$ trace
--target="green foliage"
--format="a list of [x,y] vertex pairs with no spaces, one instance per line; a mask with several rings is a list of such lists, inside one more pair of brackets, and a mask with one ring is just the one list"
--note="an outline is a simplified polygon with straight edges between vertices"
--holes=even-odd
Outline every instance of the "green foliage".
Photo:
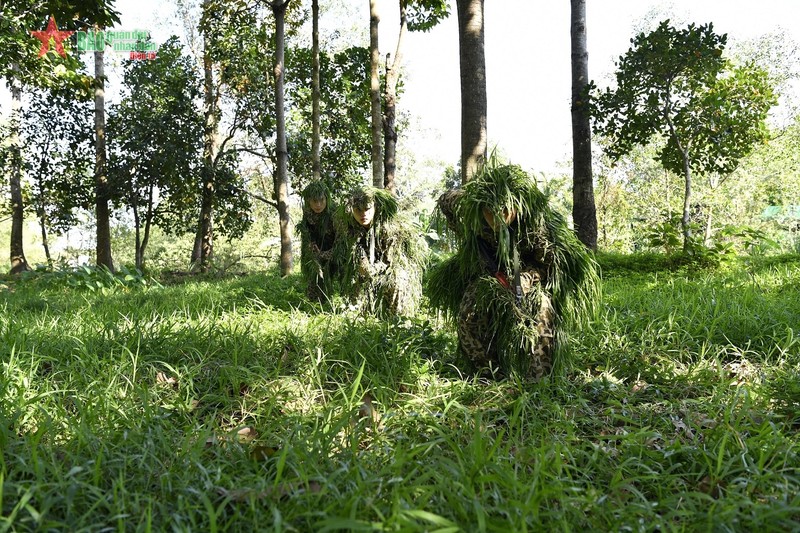
[[[331,191],[342,193],[362,181],[361,172],[369,163],[371,138],[369,116],[361,111],[369,108],[369,49],[362,47],[350,47],[333,55],[320,51],[320,82],[322,87],[320,105],[320,158],[322,165],[322,178]],[[286,55],[286,66],[289,73],[286,86],[287,98],[291,111],[288,117],[287,131],[290,156],[289,166],[293,176],[293,185],[297,188],[302,188],[310,177],[312,165],[312,144],[311,133],[312,108],[311,79],[312,61],[310,48],[288,47]]]
[[679,225],[680,223],[680,218],[676,216],[671,217],[671,218],[651,227],[648,231],[645,237],[649,246],[655,248],[663,248],[666,254],[671,255],[681,244],[680,236],[681,236]]
[[137,269],[129,269],[125,266],[120,267],[118,271],[112,272],[104,267],[83,266],[75,268],[63,268],[53,271],[42,269],[33,270],[23,273],[23,279],[25,283],[34,286],[39,290],[43,290],[62,287],[81,291],[96,292],[100,294],[107,295],[123,290],[127,290],[151,286],[160,286],[158,282],[151,278],[147,278]]
[[667,137],[671,134],[669,122],[677,116],[691,115],[688,104],[698,91],[711,86],[725,65],[722,55],[728,36],[715,34],[711,24],[696,26],[692,24],[683,30],[674,29],[666,19],[650,34],[640,33],[633,39],[631,49],[617,62],[616,89],[608,89],[594,96],[592,109],[598,132],[614,140],[607,148],[609,154],[616,159],[630,152],[634,146],[647,143],[653,135],[660,133]]
[[[685,178],[685,206],[690,205],[692,173],[730,175],[738,166],[742,158],[751,153],[757,144],[767,139],[766,117],[770,108],[777,103],[770,78],[766,71],[752,63],[735,67],[722,57],[728,36],[714,34],[712,24],[675,29],[665,20],[650,34],[641,33],[632,40],[632,47],[619,59],[615,88],[595,93],[591,104],[597,132],[607,138],[606,151],[615,161],[628,154],[637,146],[649,144],[653,138],[662,141],[657,156],[664,168]],[[684,207],[682,222],[684,251],[689,251],[691,236],[688,210]]]
[[304,531],[331,529],[542,531],[558,529],[597,531],[657,530],[793,530],[800,507],[796,439],[800,350],[796,333],[800,265],[796,256],[781,263],[757,259],[752,269],[691,276],[665,272],[623,276],[605,281],[603,317],[574,341],[580,367],[565,378],[541,384],[463,379],[453,368],[454,334],[433,316],[388,323],[344,313],[321,312],[303,301],[298,276],[282,279],[273,273],[215,280],[192,278],[175,285],[105,292],[38,286],[34,280],[0,281],[0,475],[3,479],[0,524],[14,530],[158,529],[235,531],[259,527]]
[[598,132],[612,140],[606,151],[616,160],[632,150],[634,146],[648,143],[653,136],[661,135],[667,141],[658,154],[664,167],[680,175],[684,175],[684,160],[688,161],[694,171],[702,173],[712,172],[731,173],[758,142],[766,138],[765,118],[770,108],[777,103],[767,72],[751,63],[735,68],[722,57],[728,36],[714,33],[712,24],[675,29],[665,20],[652,33],[636,35],[629,51],[619,59],[616,77],[617,87],[595,94],[593,112]]
[[450,15],[450,7],[447,0],[400,0],[401,4],[406,6],[407,23],[409,31],[422,31],[426,32],[433,28]]
[[31,36],[30,31],[43,30],[51,16],[55,17],[59,30],[70,31],[92,25],[109,26],[119,22],[119,14],[113,8],[113,1],[97,0],[53,0],[46,2],[20,0],[0,3],[0,77],[7,80],[16,79],[25,86],[34,86],[42,88],[60,88],[69,87],[73,90],[84,90],[87,95],[91,88],[91,78],[79,72],[82,66],[66,41],[66,57],[62,58],[52,47],[41,59],[38,55],[42,42]]

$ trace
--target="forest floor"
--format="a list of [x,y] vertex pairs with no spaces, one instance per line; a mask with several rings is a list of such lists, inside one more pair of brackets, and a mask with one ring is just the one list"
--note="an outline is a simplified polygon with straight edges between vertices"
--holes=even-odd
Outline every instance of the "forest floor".
[[635,272],[616,266],[605,270],[601,314],[589,330],[575,332],[571,345],[579,362],[566,376],[534,384],[512,380],[493,381],[460,373],[453,329],[435,314],[387,322],[360,317],[340,305],[322,307],[305,301],[301,279],[268,273],[156,283],[133,275],[113,279],[88,272],[35,275],[22,280],[0,279],[0,531],[249,531],[485,531],[568,530],[628,531],[715,530],[798,530],[800,513],[800,257],[748,260],[720,269]]

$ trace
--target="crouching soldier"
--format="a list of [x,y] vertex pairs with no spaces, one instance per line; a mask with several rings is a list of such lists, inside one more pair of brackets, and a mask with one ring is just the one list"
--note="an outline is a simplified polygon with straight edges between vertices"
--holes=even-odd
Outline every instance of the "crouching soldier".
[[301,272],[307,284],[307,295],[310,300],[321,301],[330,297],[333,286],[334,265],[332,259],[333,248],[335,240],[335,230],[333,217],[334,207],[331,202],[329,191],[325,184],[320,181],[313,181],[302,191],[303,205],[303,216],[297,227],[301,237]]
[[457,323],[459,350],[479,369],[493,364],[505,372],[516,372],[527,378],[540,379],[566,363],[564,345],[566,327],[582,323],[592,314],[599,295],[599,285],[595,262],[567,225],[563,218],[549,207],[546,196],[539,191],[534,181],[519,167],[510,165],[499,166],[490,161],[463,189],[448,190],[438,199],[438,208],[457,237],[458,249],[452,257],[442,263],[430,274],[428,290],[432,305],[445,310]]
[[427,247],[418,228],[399,213],[397,200],[387,191],[369,187],[362,187],[350,192],[346,202],[338,211],[336,222],[337,239],[334,254],[341,282],[342,292],[364,311],[378,316],[391,315],[410,315],[416,311],[421,294],[422,268],[427,256]]

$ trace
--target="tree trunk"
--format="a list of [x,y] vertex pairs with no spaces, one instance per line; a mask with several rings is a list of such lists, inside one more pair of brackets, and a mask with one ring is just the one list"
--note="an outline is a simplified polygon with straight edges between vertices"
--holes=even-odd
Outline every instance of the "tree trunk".
[[43,211],[39,213],[39,217],[40,231],[42,240],[42,244],[49,270],[53,270],[53,263],[49,247],[47,229],[47,220],[46,216]]
[[671,105],[670,99],[668,97],[664,110],[664,116],[669,128],[670,135],[674,140],[683,160],[683,166],[685,185],[683,211],[681,221],[683,240],[683,251],[686,253],[690,252],[691,248],[690,213],[691,185],[692,178],[689,151],[689,144],[685,146],[676,132],[672,118],[667,111]]
[[395,125],[396,121],[396,114],[397,84],[399,79],[402,56],[402,45],[407,29],[407,20],[405,3],[400,1],[400,27],[394,60],[390,64],[390,55],[387,53],[386,68],[386,84],[384,98],[384,115],[383,119],[384,139],[384,187],[393,194],[395,193],[396,147],[398,136]]
[[319,37],[319,0],[312,0],[312,179],[316,181],[320,179],[321,175],[320,152],[320,101],[321,97],[320,90],[320,60]]
[[474,175],[486,159],[487,151],[487,114],[486,75],[484,45],[484,0],[457,0],[461,93],[461,171],[462,183],[468,182]]
[[149,242],[151,231],[153,218],[154,190],[152,184],[149,188],[147,211],[145,217],[144,234],[141,239],[139,255],[139,261],[135,267],[141,271],[144,271],[144,262],[145,252]]
[[216,147],[218,120],[211,56],[208,47],[207,40],[204,39],[204,53],[203,57],[204,77],[204,120],[205,118],[202,177],[201,204],[199,226],[192,257],[192,264],[198,266],[201,272],[207,272],[210,267],[210,260],[213,254],[213,212],[215,189],[215,172],[214,163]]
[[139,214],[138,204],[135,193],[132,196],[131,206],[134,220],[135,240],[135,267],[140,269],[141,259],[141,220]]
[[372,139],[371,152],[373,187],[383,188],[384,179],[383,168],[381,132],[382,128],[382,118],[380,96],[379,66],[380,60],[378,27],[380,20],[378,11],[377,0],[370,0],[370,88],[371,110],[371,127]]
[[42,182],[47,171],[46,159],[50,153],[50,149],[52,136],[48,135],[44,146],[40,154],[38,175],[36,175],[37,193],[38,201],[36,207],[36,212],[39,223],[43,249],[45,254],[48,267],[51,271],[54,267],[50,252],[47,231],[47,217],[46,208],[44,203],[45,193],[43,189]]
[[276,87],[275,91],[276,119],[276,148],[277,162],[274,185],[275,195],[278,206],[281,248],[280,257],[280,268],[281,276],[286,276],[290,274],[292,269],[292,251],[291,222],[288,205],[288,156],[285,126],[284,99],[284,27],[285,11],[290,0],[284,0],[272,6],[276,21],[276,62],[275,71]]
[[706,220],[706,225],[704,235],[704,246],[710,247],[711,243],[712,231],[713,207],[713,205],[709,204],[708,209]]
[[105,135],[104,56],[104,51],[94,51],[95,69],[95,152],[96,159],[95,172],[96,231],[96,264],[100,267],[105,267],[114,272],[114,267],[111,246],[110,221],[110,210],[109,203],[110,191],[106,171],[107,160]]
[[571,0],[571,51],[572,73],[572,104],[571,108],[572,122],[573,162],[573,220],[578,237],[589,250],[597,250],[597,220],[593,186],[590,119],[588,101],[589,96],[588,59],[585,4],[587,0]]
[[690,252],[691,248],[691,241],[690,218],[691,184],[692,180],[690,162],[687,152],[682,150],[685,182],[683,213],[681,221],[684,242],[683,243],[683,252]]
[[11,166],[9,182],[10,192],[12,228],[11,227],[10,250],[11,274],[17,274],[30,269],[24,254],[23,238],[24,220],[24,209],[21,186],[22,166],[22,157],[19,136],[21,120],[22,98],[21,82],[19,78],[19,66],[15,63],[12,67],[12,74],[9,80],[11,87],[12,104],[10,122],[10,129]]

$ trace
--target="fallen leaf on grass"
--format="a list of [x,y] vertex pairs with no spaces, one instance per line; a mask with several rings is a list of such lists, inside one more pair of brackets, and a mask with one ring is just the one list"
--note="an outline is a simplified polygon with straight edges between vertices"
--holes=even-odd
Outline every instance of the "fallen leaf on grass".
[[691,428],[684,423],[681,419],[675,416],[672,416],[671,419],[673,425],[675,426],[676,430],[682,431],[687,438],[694,439],[694,433]]
[[156,376],[156,383],[160,385],[169,385],[174,386],[178,383],[176,379],[172,376],[168,376],[163,372],[159,371]]
[[359,407],[358,416],[359,420],[363,420],[365,419],[376,429],[380,429],[381,425],[381,417],[379,412],[375,408],[370,393],[366,392],[363,397],[361,406]]
[[257,437],[257,433],[255,429],[251,427],[247,426],[242,428],[237,431],[237,438],[238,442],[243,443],[249,443],[253,441]]
[[717,500],[721,495],[721,489],[725,489],[725,483],[721,480],[717,480],[713,479],[709,476],[705,476],[698,484],[698,490],[703,493],[708,494]]
[[235,438],[231,432],[231,434],[220,436],[216,435],[212,435],[207,438],[205,444],[206,448],[217,445],[223,445],[234,441],[242,444],[246,444],[250,443],[256,439],[258,435],[255,429],[249,426],[244,427],[239,429],[235,433]]

